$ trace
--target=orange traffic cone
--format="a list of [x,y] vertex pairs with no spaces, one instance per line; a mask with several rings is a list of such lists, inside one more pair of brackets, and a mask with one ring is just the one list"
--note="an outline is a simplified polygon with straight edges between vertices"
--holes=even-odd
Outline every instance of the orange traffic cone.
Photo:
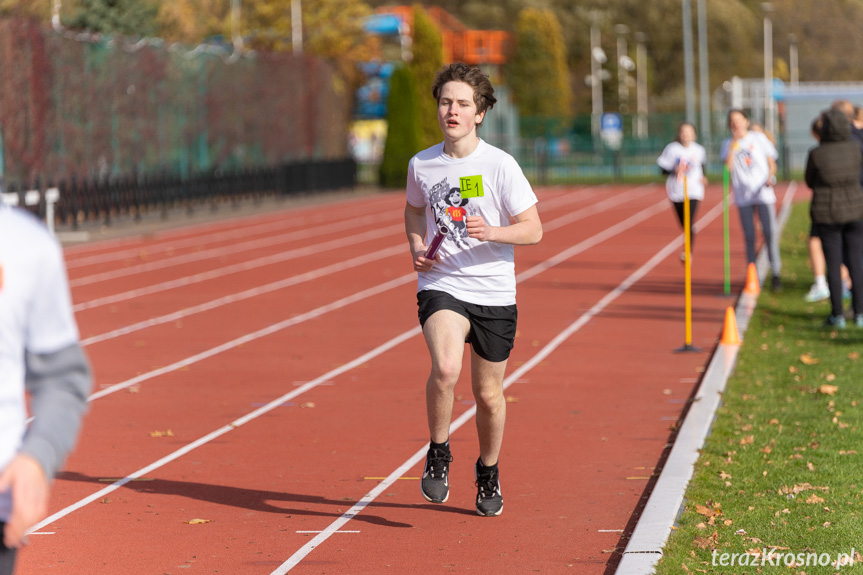
[[726,311],[723,333],[720,342],[721,344],[732,345],[740,345],[741,342],[737,326],[736,317],[733,307],[729,306]]
[[746,283],[742,293],[753,295],[758,295],[760,292],[760,284],[758,278],[756,267],[754,263],[749,263],[747,270]]

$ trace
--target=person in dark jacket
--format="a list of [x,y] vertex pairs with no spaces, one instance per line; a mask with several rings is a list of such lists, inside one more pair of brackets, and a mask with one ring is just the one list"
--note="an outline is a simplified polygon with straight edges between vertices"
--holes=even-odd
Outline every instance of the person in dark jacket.
[[812,222],[818,226],[826,263],[828,285],[830,290],[831,314],[825,322],[826,326],[844,328],[841,269],[844,254],[852,283],[852,302],[856,327],[863,328],[863,226],[863,192],[859,180],[863,159],[858,144],[851,140],[851,125],[848,117],[839,110],[832,109],[824,113],[819,146],[811,150],[806,161],[805,181],[812,190],[812,199],[810,207]]

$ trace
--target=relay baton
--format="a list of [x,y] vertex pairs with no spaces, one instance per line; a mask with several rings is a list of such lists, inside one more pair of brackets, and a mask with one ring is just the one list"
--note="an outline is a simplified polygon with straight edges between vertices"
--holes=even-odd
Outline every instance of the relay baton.
[[435,256],[443,240],[449,232],[448,228],[441,226],[433,238],[427,251],[424,257],[428,259],[434,259]]

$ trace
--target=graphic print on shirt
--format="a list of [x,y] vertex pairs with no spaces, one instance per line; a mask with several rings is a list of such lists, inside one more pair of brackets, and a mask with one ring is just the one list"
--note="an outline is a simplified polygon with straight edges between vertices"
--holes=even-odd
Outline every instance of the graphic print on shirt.
[[747,148],[741,148],[738,143],[734,146],[737,150],[737,158],[734,160],[738,163],[745,166],[747,169],[751,168],[753,161],[753,157],[752,153],[754,149],[754,145],[750,145],[747,150]]
[[466,228],[465,218],[469,215],[476,215],[476,211],[469,208],[469,200],[473,197],[482,197],[484,193],[481,175],[458,178],[460,186],[450,186],[446,178],[432,187],[429,194],[429,202],[432,207],[435,221],[439,227],[445,227],[450,231],[445,241],[454,241],[460,248],[468,248],[468,234]]

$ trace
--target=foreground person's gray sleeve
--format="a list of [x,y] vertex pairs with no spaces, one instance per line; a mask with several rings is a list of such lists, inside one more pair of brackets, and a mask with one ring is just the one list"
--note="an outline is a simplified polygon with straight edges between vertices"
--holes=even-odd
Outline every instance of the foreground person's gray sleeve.
[[26,434],[20,451],[34,457],[42,466],[48,478],[53,478],[76,442],[87,405],[87,398],[91,388],[91,373],[88,361],[79,344],[75,343],[56,352],[42,354],[26,353],[26,386],[31,398],[31,412],[34,418]]

